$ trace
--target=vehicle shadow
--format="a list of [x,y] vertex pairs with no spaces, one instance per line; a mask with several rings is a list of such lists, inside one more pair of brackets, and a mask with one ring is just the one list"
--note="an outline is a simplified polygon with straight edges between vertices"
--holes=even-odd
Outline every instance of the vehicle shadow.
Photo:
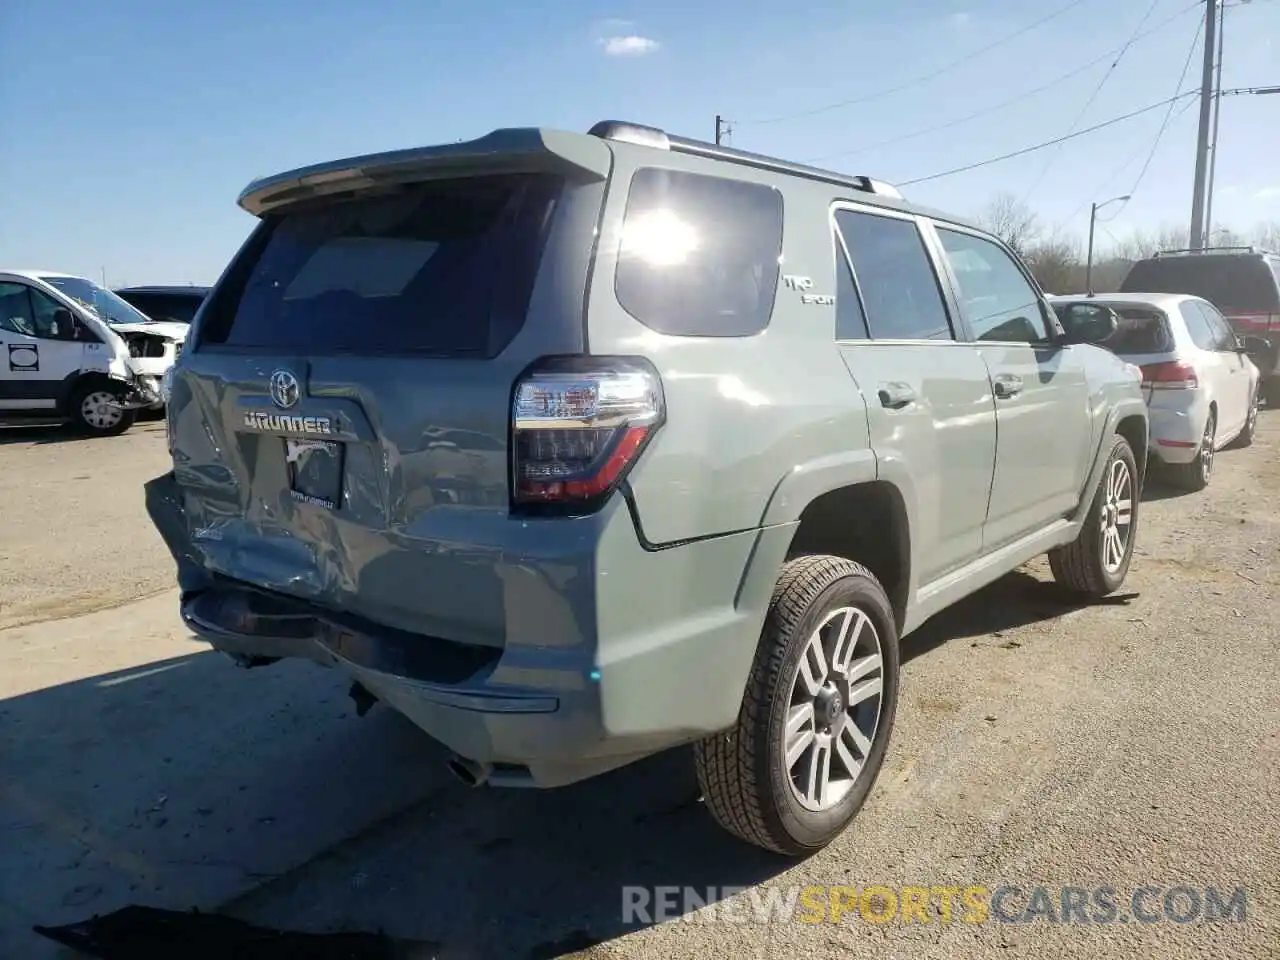
[[998,642],[1002,633],[1036,623],[1050,620],[1089,606],[1126,606],[1139,595],[1132,592],[1119,592],[1098,600],[1081,599],[1051,580],[1041,579],[1024,570],[1017,570],[963,599],[928,621],[902,640],[902,657],[904,664],[953,640],[995,635]]
[[145,417],[140,416],[134,426],[118,438],[98,438],[79,432],[69,425],[58,422],[25,423],[18,421],[7,421],[0,424],[0,446],[24,444],[33,445],[44,445],[82,442],[97,439],[109,440],[126,438],[140,433],[151,434],[164,431],[163,417],[156,415],[149,415]]
[[[687,749],[674,750],[572,787],[547,792],[468,789],[445,771],[446,752],[385,705],[358,721],[341,675],[298,662],[245,671],[216,654],[201,652],[0,700],[0,831],[23,840],[0,851],[0,956],[71,956],[30,928],[74,923],[134,905],[179,910],[220,911],[283,929],[383,931],[414,944],[446,944],[472,956],[550,956],[614,938],[661,916],[624,914],[624,887],[693,887],[713,903],[725,887],[747,887],[778,874],[791,863],[735,841],[716,826],[702,806]],[[101,956],[152,956],[144,952],[105,953]],[[675,900],[671,919],[689,907]]]

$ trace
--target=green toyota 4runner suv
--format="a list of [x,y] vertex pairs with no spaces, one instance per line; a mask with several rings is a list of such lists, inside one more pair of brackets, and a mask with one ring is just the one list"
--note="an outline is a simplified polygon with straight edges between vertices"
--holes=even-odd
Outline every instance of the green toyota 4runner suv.
[[200,638],[249,667],[300,656],[350,674],[362,710],[376,697],[451,749],[453,772],[471,784],[550,787],[578,781],[677,745],[690,744],[707,805],[720,824],[747,841],[795,856],[834,839],[860,809],[884,760],[899,691],[899,639],[951,604],[1044,552],[1065,589],[1100,597],[1122,584],[1134,548],[1149,429],[1137,370],[1094,344],[1115,330],[1112,312],[1084,301],[1057,317],[1021,261],[984,230],[908,203],[890,186],[610,121],[583,133],[505,128],[476,140],[325,163],[252,182],[238,203],[261,220],[199,310],[167,390],[171,472],[147,484],[147,509],[177,562],[182,619]]

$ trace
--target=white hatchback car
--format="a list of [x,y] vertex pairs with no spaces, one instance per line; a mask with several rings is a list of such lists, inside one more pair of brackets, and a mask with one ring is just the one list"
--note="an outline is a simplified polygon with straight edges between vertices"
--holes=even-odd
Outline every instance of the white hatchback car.
[[113,435],[128,429],[140,409],[163,410],[162,379],[175,362],[187,335],[187,324],[154,321],[115,294],[85,278],[42,270],[0,270],[0,417],[11,419],[52,418],[67,421],[90,434]]
[[1115,334],[1098,344],[1140,368],[1150,416],[1150,451],[1173,480],[1187,489],[1202,490],[1210,481],[1215,452],[1230,444],[1247,447],[1254,439],[1260,399],[1260,372],[1226,320],[1212,304],[1198,297],[1176,294],[1117,293],[1088,296],[1056,296],[1048,299],[1060,313],[1068,304],[1084,301],[1113,309],[1120,319]]

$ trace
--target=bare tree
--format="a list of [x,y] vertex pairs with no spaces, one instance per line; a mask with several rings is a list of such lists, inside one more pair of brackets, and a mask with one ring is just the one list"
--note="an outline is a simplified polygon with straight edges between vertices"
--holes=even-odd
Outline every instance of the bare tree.
[[983,226],[1001,239],[1022,257],[1041,234],[1040,219],[1029,206],[1015,195],[1005,192],[994,197],[978,215],[977,219]]
[[1028,245],[1023,255],[1030,269],[1043,289],[1052,293],[1069,293],[1083,287],[1083,269],[1079,242],[1058,228],[1046,236]]

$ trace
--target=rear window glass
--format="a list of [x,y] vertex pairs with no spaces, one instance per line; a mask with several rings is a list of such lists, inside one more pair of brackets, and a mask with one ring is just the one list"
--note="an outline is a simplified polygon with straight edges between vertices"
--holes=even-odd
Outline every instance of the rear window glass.
[[623,225],[614,290],[622,306],[644,325],[664,334],[698,336],[743,336],[758,333],[768,325],[776,293],[782,240],[783,201],[779,191],[761,184],[654,168],[641,168],[632,178]]
[[538,174],[442,180],[412,185],[400,193],[343,201],[284,215],[271,223],[267,238],[244,283],[238,302],[224,312],[219,304],[204,341],[256,348],[304,349],[308,352],[415,353],[433,356],[495,357],[523,326],[548,226],[562,181]]
[[1164,353],[1172,351],[1174,346],[1167,318],[1160,311],[1133,307],[1117,307],[1116,311],[1120,318],[1116,332],[1101,344],[1116,354],[1141,354]]
[[1280,293],[1275,275],[1264,258],[1257,256],[1210,255],[1206,254],[1144,260],[1134,264],[1120,286],[1121,292],[1151,292],[1188,294],[1208,300],[1225,313],[1254,311],[1265,312],[1280,312]]
[[119,294],[153,320],[172,320],[190,324],[203,299],[200,295],[162,294],[151,294],[127,292]]

